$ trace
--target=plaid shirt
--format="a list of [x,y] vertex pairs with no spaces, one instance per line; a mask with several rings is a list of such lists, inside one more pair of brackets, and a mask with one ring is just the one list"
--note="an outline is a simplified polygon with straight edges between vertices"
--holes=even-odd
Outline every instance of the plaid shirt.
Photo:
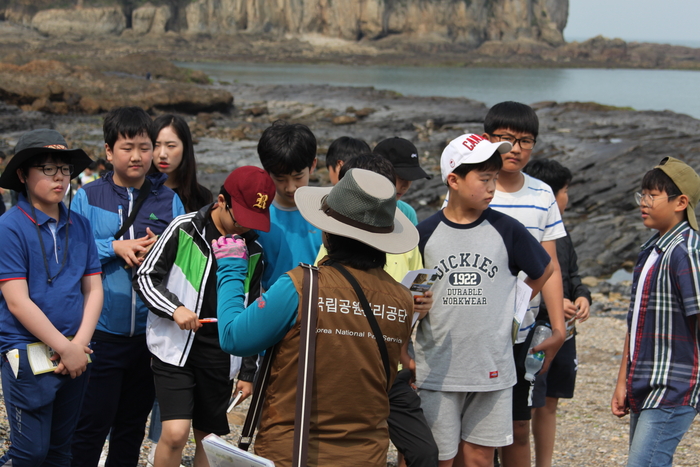
[[[685,220],[660,237],[658,233],[643,245],[635,268],[631,302],[628,314],[628,329],[635,334],[634,358],[628,362],[627,392],[631,410],[636,413],[644,409],[689,405],[698,409],[700,396],[700,331],[698,327],[698,314],[700,310],[700,237]],[[651,250],[655,248],[659,256],[649,271],[643,284],[639,284],[640,275]],[[640,285],[642,289],[637,328],[631,330],[636,290]]]

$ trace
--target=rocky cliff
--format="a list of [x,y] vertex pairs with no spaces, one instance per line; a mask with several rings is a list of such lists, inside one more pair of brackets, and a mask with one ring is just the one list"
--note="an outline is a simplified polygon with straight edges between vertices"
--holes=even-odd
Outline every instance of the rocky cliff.
[[121,34],[127,28],[138,34],[163,33],[169,30],[202,34],[226,34],[245,32],[283,35],[320,34],[328,37],[355,40],[365,37],[378,38],[398,34],[432,41],[456,42],[476,47],[486,41],[508,41],[527,39],[557,45],[564,43],[562,32],[565,26],[568,13],[568,0],[199,0],[189,1],[175,0],[161,1],[159,5],[149,3],[133,9],[134,2],[114,1],[115,6],[40,10],[28,7],[24,1],[10,1],[3,17],[20,23],[27,24],[47,35]]

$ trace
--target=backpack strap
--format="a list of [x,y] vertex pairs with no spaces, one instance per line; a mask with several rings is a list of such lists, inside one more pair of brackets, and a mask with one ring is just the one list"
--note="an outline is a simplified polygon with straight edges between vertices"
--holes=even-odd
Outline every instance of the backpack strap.
[[134,222],[136,217],[138,213],[149,193],[151,189],[151,184],[150,180],[146,177],[140,189],[139,190],[139,194],[137,198],[130,214],[126,220],[115,234],[114,237],[116,241],[123,236],[125,232],[129,229]]
[[294,437],[292,467],[303,467],[307,466],[312,395],[315,363],[316,335],[318,308],[318,268],[308,264],[300,263],[303,269],[302,304],[300,319],[301,323],[297,383]]
[[264,399],[264,394],[269,381],[274,352],[277,349],[273,346],[266,350],[254,384],[251,402],[245,420],[238,443],[239,448],[247,451],[253,439],[254,433],[260,421]]
[[343,275],[353,288],[361,304],[366,317],[374,334],[381,356],[386,373],[387,385],[387,393],[390,388],[390,374],[391,367],[388,352],[381,329],[372,311],[369,303],[359,284],[352,274],[344,267],[334,261],[330,260],[323,263],[336,269]]

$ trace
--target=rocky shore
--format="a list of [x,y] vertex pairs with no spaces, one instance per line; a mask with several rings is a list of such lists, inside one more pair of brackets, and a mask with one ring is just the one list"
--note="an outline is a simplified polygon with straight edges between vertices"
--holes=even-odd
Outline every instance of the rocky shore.
[[[438,210],[446,190],[439,178],[439,155],[448,141],[465,132],[481,133],[487,108],[483,103],[462,98],[413,97],[369,88],[337,87],[318,85],[277,85],[261,86],[216,83],[209,85],[193,83],[168,75],[152,83],[158,86],[187,86],[186,100],[194,96],[224,96],[229,103],[220,111],[186,115],[197,141],[195,149],[199,160],[200,178],[216,192],[226,174],[235,167],[247,164],[259,165],[255,147],[262,132],[273,120],[282,119],[307,124],[318,138],[320,165],[313,182],[319,184],[328,183],[323,158],[330,143],[340,135],[353,135],[374,144],[385,138],[397,135],[413,141],[419,150],[422,163],[430,173],[437,175],[430,180],[417,181],[404,198],[417,209],[420,220]],[[574,178],[570,187],[570,207],[565,216],[565,221],[576,246],[582,275],[602,276],[632,265],[640,245],[650,234],[641,224],[633,197],[643,174],[665,156],[675,156],[700,168],[700,120],[671,112],[636,111],[607,107],[592,103],[567,103],[541,102],[532,104],[540,117],[540,134],[532,158],[554,158],[572,170]],[[10,154],[21,131],[40,127],[54,127],[66,136],[71,144],[85,148],[93,157],[104,157],[100,114],[90,115],[73,112],[64,99],[69,92],[51,94],[50,85],[36,91],[37,98],[30,104],[0,102],[0,150]],[[181,109],[153,103],[148,107],[154,114]],[[62,106],[67,112],[49,113],[36,102]],[[104,109],[114,98],[114,94],[105,93],[95,108]],[[15,85],[0,80],[0,90]],[[11,102],[13,98],[0,93],[0,97]]]
[[[573,399],[560,401],[557,419],[557,440],[555,445],[553,467],[608,467],[626,464],[628,440],[629,418],[619,419],[610,414],[609,406],[618,371],[626,326],[625,321],[630,286],[629,282],[613,284],[588,278],[587,283],[592,287],[594,301],[590,320],[578,326],[577,345],[579,365],[575,395]],[[700,463],[700,419],[696,419],[678,447],[674,460],[674,466],[697,467]],[[229,415],[231,433],[223,438],[235,445],[237,441],[248,406],[247,400]],[[7,420],[4,403],[0,400],[0,443],[5,449],[9,445]],[[194,442],[191,436],[183,454],[182,464],[188,467],[193,466]],[[146,467],[148,454],[153,444],[145,438],[139,466]],[[396,450],[390,446],[387,467],[396,467]]]

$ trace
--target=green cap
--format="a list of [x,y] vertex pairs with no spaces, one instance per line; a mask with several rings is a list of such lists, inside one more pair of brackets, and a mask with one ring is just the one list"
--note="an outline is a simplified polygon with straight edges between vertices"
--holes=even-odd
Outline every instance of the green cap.
[[663,171],[674,183],[678,187],[682,194],[688,196],[689,202],[686,212],[689,224],[694,230],[698,231],[698,225],[695,213],[695,209],[700,198],[700,176],[694,171],[692,167],[681,161],[672,157],[666,157],[655,167]]

